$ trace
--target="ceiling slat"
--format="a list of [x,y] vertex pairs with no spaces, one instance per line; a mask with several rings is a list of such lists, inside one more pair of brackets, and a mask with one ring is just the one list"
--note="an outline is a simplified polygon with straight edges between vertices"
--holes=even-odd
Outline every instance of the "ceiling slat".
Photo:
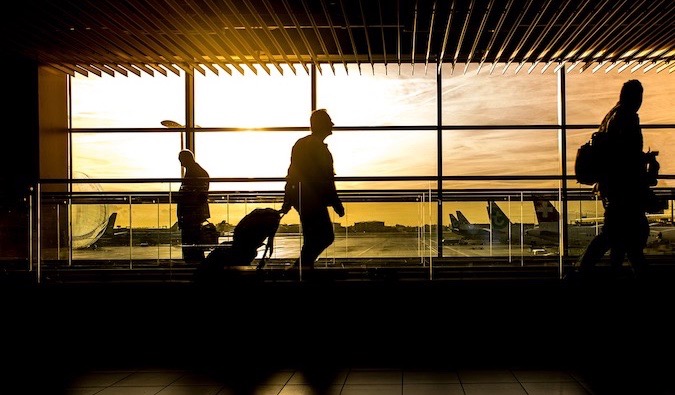
[[134,66],[136,65],[132,63],[121,63],[123,64],[119,64],[119,66],[136,75],[140,77],[141,75],[141,70]]
[[347,73],[348,72],[348,68],[346,59],[343,52],[337,33],[336,28],[333,23],[332,18],[328,9],[326,5],[326,0],[320,0],[321,5],[331,33],[333,39],[340,59]]
[[666,62],[661,66],[660,66],[656,69],[656,73],[658,73],[662,71],[666,68],[670,66],[670,62]]
[[334,74],[335,72],[335,68],[333,62],[330,57],[330,54],[323,39],[318,27],[310,10],[309,9],[305,0],[301,0],[302,6],[306,13],[308,20],[310,21],[310,25],[316,36],[318,42],[322,50],[324,55],[326,56],[327,62]]
[[[177,17],[172,18],[168,9],[164,9],[164,12],[172,23],[177,26],[181,25],[180,18],[187,24],[183,30],[194,29],[201,39],[194,40],[197,44],[199,48],[210,61],[216,64],[229,74],[232,74],[231,67],[218,59],[223,56],[223,49],[211,38],[209,33],[187,12],[177,3],[172,0],[165,0],[162,2],[155,0],[147,0],[154,5],[155,9],[163,9],[162,3],[167,4]],[[218,70],[213,66],[206,63],[205,65],[218,76]]]
[[532,5],[532,0],[528,0],[528,3],[524,7],[519,9],[518,14],[515,20],[511,25],[509,31],[506,36],[500,48],[495,56],[492,61],[492,64],[490,70],[491,75],[499,62],[500,62],[502,55],[506,50],[517,30],[521,26],[521,22],[530,6]]
[[[628,12],[624,12],[622,16],[610,26],[604,30],[604,34],[596,40],[590,42],[589,48],[583,51],[588,55],[582,57],[581,59],[584,63],[582,69],[584,70],[594,62],[596,58],[600,57],[604,54],[598,52],[598,47],[602,51],[606,51],[606,48],[614,41],[616,37],[620,37],[619,29],[625,29],[625,25],[628,21],[632,20],[644,4],[650,0],[643,0],[641,3],[633,5]],[[606,64],[606,61],[601,62]]]
[[431,54],[432,40],[434,28],[435,19],[436,15],[436,1],[434,0],[431,15],[431,19],[429,25],[429,32],[427,38],[427,42],[425,54],[425,73],[426,71],[430,60]]
[[382,42],[382,47],[383,61],[385,68],[385,74],[387,71],[387,56],[386,39],[384,29],[384,23],[382,15],[382,9],[381,0],[377,0],[378,8],[379,21],[380,25],[380,30]]
[[[610,22],[621,9],[626,2],[626,0],[621,1],[613,4],[613,10],[610,12],[605,12],[601,19],[594,25],[599,27],[595,30],[601,33],[597,38],[594,34],[589,34],[582,38],[581,42],[576,45],[573,58],[580,61],[587,62],[587,53],[591,53],[594,42],[600,42],[604,37],[602,33],[604,30],[607,34],[607,30],[611,30],[612,25]],[[620,26],[615,20],[614,26]]]
[[491,36],[490,40],[485,48],[483,56],[480,61],[477,69],[476,73],[479,73],[483,65],[488,59],[495,42],[498,37],[500,37],[501,29],[504,25],[504,20],[505,22],[507,16],[510,12],[514,2],[514,0],[509,0],[505,7],[503,8],[496,26],[495,27]]
[[368,30],[368,26],[363,8],[363,4],[362,0],[359,0],[359,8],[360,8],[363,25],[367,50],[369,62],[371,65],[371,67],[374,74],[374,64],[372,50]]
[[[87,65],[87,67],[91,67],[88,63],[97,63],[100,58],[110,62],[112,58],[98,52],[93,53],[89,56],[84,54],[90,53],[88,49],[92,45],[86,41],[86,36],[73,34],[69,38],[70,44],[77,43],[80,49],[80,51],[72,57],[72,60],[78,60],[77,65]],[[102,75],[101,71],[114,77],[114,71],[99,66],[96,70],[89,70],[100,76]],[[53,19],[45,18],[46,23],[43,25],[55,32],[61,29],[59,26],[54,25]],[[55,34],[51,34],[51,38],[59,41],[65,44],[66,38],[61,34]],[[41,40],[41,38],[37,38],[36,39]]]
[[302,41],[307,51],[312,62],[316,68],[319,73],[323,73],[322,72],[321,66],[317,57],[306,37],[299,22],[296,17],[291,8],[287,0],[282,0],[284,6],[289,16],[292,20],[296,30]]
[[479,26],[472,45],[467,58],[465,62],[465,67],[463,73],[466,73],[476,51],[478,47],[479,42],[488,20],[493,4],[493,0],[489,0],[484,12]]
[[74,77],[76,73],[73,69],[68,67],[64,64],[56,63],[48,63],[47,65],[52,68]]
[[[127,34],[125,37],[121,37],[114,32],[110,27],[105,25],[115,21],[111,19],[105,23],[96,20],[95,16],[92,16],[85,10],[81,8],[77,10],[77,16],[85,18],[83,21],[86,25],[92,26],[90,31],[98,36],[99,40],[92,36],[92,41],[107,42],[113,45],[109,52],[118,54],[119,57],[121,51],[123,55],[112,63],[117,63],[121,61],[129,61],[132,59],[146,59],[150,62],[161,64],[176,75],[180,75],[180,71],[171,64],[167,64],[167,59],[160,56],[162,55],[154,56],[149,55],[158,53],[144,43],[139,41],[133,36]],[[123,68],[125,77],[128,70]],[[76,3],[74,7],[79,7]]]
[[419,2],[415,1],[415,6],[413,14],[413,25],[411,39],[411,56],[410,54],[412,69],[414,72],[414,65],[416,60],[415,57],[416,40],[417,36],[418,16],[418,3]]
[[[234,41],[235,38],[233,29],[229,29],[225,32],[225,27],[229,24],[216,4],[209,0],[205,0],[205,2],[212,14],[214,21],[212,21],[206,16],[203,20],[207,21],[219,38],[225,42],[232,52],[233,56],[238,57],[239,61],[247,66],[254,74],[258,74],[258,69],[254,66],[254,62],[250,61],[248,56],[246,54],[246,50],[241,48]],[[248,54],[251,56],[254,54]]]
[[464,20],[459,38],[457,42],[456,47],[455,53],[451,65],[451,74],[453,73],[456,65],[459,61],[459,56],[463,43],[466,33],[469,27],[469,21],[471,20],[471,16],[475,6],[475,0],[471,0]]
[[[541,46],[544,41],[548,36],[555,25],[566,8],[570,3],[568,2],[564,2],[559,5],[555,12],[553,16],[546,24],[543,30],[539,35],[535,42],[530,46],[526,53],[522,58],[518,66],[516,67],[515,72],[516,73],[527,63],[529,62],[531,57],[537,49]],[[528,70],[528,75],[536,67],[537,63],[533,62],[532,66]]]
[[402,42],[401,31],[402,25],[400,20],[401,14],[400,4],[400,0],[396,0],[396,33],[397,31],[396,47],[397,49],[396,54],[397,64],[398,62],[399,74],[401,69],[402,47]]
[[116,64],[110,63],[109,63],[105,65],[107,66],[119,73],[125,76],[125,77],[128,76],[128,71],[124,68],[123,68]]
[[[513,51],[511,55],[507,61],[501,73],[504,74],[510,66],[517,58],[525,43],[530,37],[532,33],[538,25],[542,17],[546,12],[551,3],[551,0],[547,0],[543,8],[538,9],[532,22],[528,23],[527,29],[522,35],[520,40]],[[519,70],[517,68],[516,72]]]
[[[274,58],[272,51],[258,38],[254,30],[243,17],[239,17],[240,13],[236,6],[229,0],[221,0],[227,5],[232,12],[234,18],[234,22],[240,23],[248,32],[248,36],[252,39],[247,41],[242,34],[242,39],[246,44],[250,46],[252,52],[259,52],[252,48],[259,48],[263,53],[267,55],[267,59],[277,70],[281,74],[283,74],[283,70],[279,64]],[[269,75],[272,71],[263,63],[263,60],[258,53],[258,58],[257,59]]]
[[361,73],[361,67],[360,62],[358,59],[358,52],[352,30],[349,20],[348,15],[345,9],[343,1],[339,0],[340,4],[340,8],[343,14],[343,19],[345,22],[345,27],[348,33],[351,45],[354,58],[356,59],[357,68]]
[[289,67],[291,71],[295,74],[297,74],[297,70],[294,63],[293,63],[285,52],[281,45],[271,32],[270,28],[264,21],[260,16],[259,11],[251,4],[250,0],[240,0],[244,3],[251,14],[256,20],[258,24],[261,28],[274,47],[276,51],[283,59]]
[[[175,46],[164,39],[164,35],[155,34],[157,35],[150,37],[142,41],[159,54],[163,55],[165,59],[172,63],[177,65],[187,73],[192,74],[193,72],[191,68],[183,65],[188,61],[184,58],[190,55],[182,54],[183,59],[177,58],[177,54],[172,54],[163,48],[170,48]],[[98,11],[109,14],[109,20],[126,29],[132,36],[134,35],[140,40],[144,35],[143,31],[131,23],[132,20],[139,24],[138,17],[131,15],[125,15],[134,13],[126,10],[115,8],[111,9],[101,8]],[[155,29],[148,26],[141,20],[139,26],[145,26],[147,31],[155,31]],[[109,4],[114,7],[118,6],[114,3],[101,3],[102,5]],[[157,41],[164,46],[157,45]],[[120,13],[123,17],[117,17]]]
[[559,60],[556,56],[550,54],[555,53],[559,45],[559,41],[564,39],[567,35],[568,31],[577,20],[577,18],[583,18],[586,7],[592,4],[591,2],[579,2],[572,14],[557,31],[554,37],[548,42],[550,43],[539,55],[534,63],[535,67],[539,63],[546,62],[541,71],[543,74],[553,62]]
[[[650,18],[644,22],[643,26],[649,26],[649,29],[636,29],[633,33],[629,32],[624,37],[623,45],[627,45],[632,52],[630,55],[625,52],[620,52],[617,48],[616,55],[611,59],[620,59],[628,56],[635,57],[640,55],[640,51],[653,45],[658,47],[658,43],[663,43],[673,45],[673,41],[668,38],[667,34],[673,31],[675,17],[672,13],[666,12],[659,12],[651,15],[653,15],[654,19]],[[658,28],[655,26],[661,26]]]
[[[152,31],[158,29],[160,33],[157,38],[161,39],[163,45],[182,57],[183,61],[205,76],[204,66],[208,68],[216,74],[217,70],[210,63],[204,62],[204,58],[197,47],[201,46],[196,42],[192,43],[187,40],[185,32],[181,34],[174,33],[173,27],[166,24],[162,18],[153,18],[154,26],[148,24],[140,15],[146,16],[151,15],[155,10],[147,7],[136,2],[131,6],[135,9],[127,10],[127,17],[146,31]],[[118,6],[119,11],[125,11]],[[163,16],[171,18],[170,14]]]
[[573,60],[576,53],[576,48],[571,48],[576,44],[575,40],[580,37],[583,38],[582,34],[592,21],[599,15],[601,15],[606,5],[613,0],[603,0],[603,2],[597,5],[593,9],[581,22],[580,25],[573,28],[571,33],[561,47],[554,53],[553,58],[558,59],[564,62],[566,61]]
[[286,71],[285,63],[295,74],[300,64],[308,75],[310,63],[321,73],[324,66],[330,66],[335,74],[335,63],[341,62],[347,72],[354,63],[361,73],[361,63],[369,62],[374,73],[377,63],[397,62],[400,74],[402,62],[424,62],[426,72],[430,63],[437,61],[437,74],[446,63],[453,70],[462,62],[465,74],[471,64],[478,63],[477,74],[489,62],[491,74],[497,65],[504,65],[503,73],[514,64],[516,73],[528,64],[528,73],[543,62],[541,73],[566,67],[566,71],[605,70],[656,72],[671,69],[672,50],[675,46],[675,4],[672,0],[479,0],[466,1],[412,0],[165,0],[31,0],[13,4],[12,14],[3,22],[5,54],[31,59],[55,72],[95,75],[162,74],[227,73],[264,70],[268,75],[273,67],[281,73]]
[[286,41],[286,43],[291,49],[297,60],[302,66],[307,74],[309,74],[309,69],[307,65],[308,62],[304,59],[298,48],[287,32],[285,27],[279,18],[274,11],[271,4],[268,0],[260,0],[264,3],[265,7],[270,14],[270,15],[275,22],[276,26],[283,37]]

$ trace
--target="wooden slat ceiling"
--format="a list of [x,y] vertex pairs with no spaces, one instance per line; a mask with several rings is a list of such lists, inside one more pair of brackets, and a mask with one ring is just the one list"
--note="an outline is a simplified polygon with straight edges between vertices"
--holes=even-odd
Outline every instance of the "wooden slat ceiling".
[[496,73],[532,71],[537,64],[539,71],[553,70],[563,62],[571,70],[648,72],[673,72],[675,68],[675,1],[668,0],[276,0],[25,0],[13,3],[14,11],[7,13],[3,25],[6,50],[68,74],[103,75],[203,73],[285,72],[308,73],[312,64],[321,72],[335,72],[335,68],[355,64],[369,71],[373,64],[424,64],[432,71],[449,67],[453,73],[466,72],[470,62]]

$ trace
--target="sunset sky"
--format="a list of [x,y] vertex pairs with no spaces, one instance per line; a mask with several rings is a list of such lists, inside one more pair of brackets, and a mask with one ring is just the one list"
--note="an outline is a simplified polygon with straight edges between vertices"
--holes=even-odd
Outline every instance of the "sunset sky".
[[[334,157],[337,176],[436,176],[436,131],[430,130],[367,131],[339,129],[375,126],[428,126],[437,123],[435,68],[420,64],[411,69],[411,65],[367,66],[336,69],[335,75],[327,67],[317,79],[317,106],[328,110],[337,128],[326,141]],[[307,134],[310,111],[310,78],[303,71],[253,75],[249,70],[245,75],[197,75],[195,79],[195,122],[202,127],[298,127],[298,132],[196,133],[196,157],[213,177],[285,177],[293,142]],[[557,121],[557,78],[552,67],[541,74],[541,65],[528,75],[526,66],[514,75],[513,67],[503,74],[498,66],[491,75],[485,66],[477,75],[474,64],[465,74],[458,70],[451,74],[449,67],[443,68],[443,124],[448,125],[555,125]],[[169,119],[184,124],[184,80],[179,76],[78,77],[72,79],[72,127],[77,128],[162,128],[160,121]],[[559,175],[557,130],[456,130],[443,133],[443,175]],[[178,133],[88,133],[73,135],[73,169],[92,178],[178,178],[181,170],[177,157],[181,142]],[[616,68],[608,73],[573,70],[567,74],[567,124],[598,124],[604,115],[617,101],[621,86],[627,79],[640,79],[645,89],[645,99],[639,112],[642,124],[675,123],[675,77],[667,73],[617,72]],[[661,174],[674,174],[675,130],[644,130],[646,149],[660,150]],[[354,206],[341,221],[355,222],[381,211],[386,223],[416,224],[421,208],[396,210],[374,210]],[[568,161],[570,167],[577,147],[591,134],[592,129],[568,131]],[[532,187],[528,184],[463,182],[445,185],[450,188]],[[400,183],[369,183],[365,184],[339,183],[339,189],[401,188]],[[278,190],[279,184],[255,185],[219,185],[212,185],[211,190],[251,189]],[[467,212],[468,219],[485,222],[484,207]],[[115,184],[103,184],[103,191],[115,190]],[[666,180],[658,186],[671,186]],[[131,186],[142,190],[148,186]]]

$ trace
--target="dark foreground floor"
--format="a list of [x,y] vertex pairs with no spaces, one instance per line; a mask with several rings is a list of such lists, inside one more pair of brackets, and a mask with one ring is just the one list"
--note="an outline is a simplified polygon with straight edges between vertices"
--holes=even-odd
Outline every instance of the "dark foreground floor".
[[[602,281],[589,284],[571,284],[559,281],[344,281],[266,282],[237,278],[207,288],[184,283],[68,284],[5,286],[2,290],[2,393],[97,393],[101,394],[170,393],[261,393],[424,394],[431,393],[492,394],[513,393],[538,394],[670,394],[675,386],[673,305],[675,290],[668,279],[658,278],[641,284],[633,281]],[[472,387],[471,376],[491,373],[493,388]],[[532,376],[557,375],[553,389],[544,385],[532,385]],[[209,377],[195,392],[177,384],[194,382],[194,377]],[[422,376],[433,386],[408,387]]]

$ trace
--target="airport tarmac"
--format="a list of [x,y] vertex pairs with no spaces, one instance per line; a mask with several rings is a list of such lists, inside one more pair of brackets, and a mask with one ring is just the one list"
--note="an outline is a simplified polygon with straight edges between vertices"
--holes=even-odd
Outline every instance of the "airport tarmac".
[[[343,235],[337,234],[334,243],[319,257],[324,259],[365,258],[425,258],[438,256],[436,239],[427,234],[389,234],[367,235]],[[72,251],[73,260],[139,260],[158,259],[162,260],[181,259],[182,254],[180,245],[154,245],[152,246],[127,246],[103,247],[96,249],[76,249]],[[502,243],[484,244],[443,244],[443,257],[526,257],[546,255],[557,255],[557,248],[532,249],[528,246],[501,244]],[[274,240],[272,259],[295,259],[299,254],[302,243],[302,236],[295,234],[278,234]],[[662,249],[646,249],[647,254],[656,254],[673,253]],[[570,249],[571,256],[581,254],[581,248]],[[264,248],[260,248],[259,258],[262,254]],[[228,238],[220,238],[221,242]]]

